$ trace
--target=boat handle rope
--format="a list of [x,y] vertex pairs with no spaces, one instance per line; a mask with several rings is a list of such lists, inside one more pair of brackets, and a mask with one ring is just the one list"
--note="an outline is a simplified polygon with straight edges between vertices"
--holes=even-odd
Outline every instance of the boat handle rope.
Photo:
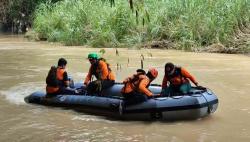
[[185,96],[196,97],[200,97],[202,96],[205,100],[207,104],[209,113],[211,112],[211,107],[208,102],[208,101],[204,95],[203,93],[208,93],[206,94],[211,95],[213,94],[211,90],[212,89],[206,88],[206,91],[204,90],[199,91],[187,94],[185,94],[181,96],[170,96],[170,93],[168,96],[167,95],[165,99],[160,99],[154,98],[154,99],[159,101],[163,101],[169,98],[176,99],[180,99],[184,97]]
[[[206,94],[211,95],[213,94],[211,90],[212,89],[206,88],[206,90],[202,90],[202,91],[198,93],[199,92],[195,93],[192,93],[195,95],[191,95],[189,96],[196,97],[201,97],[202,96],[205,100],[208,108],[207,112],[208,110],[208,113],[211,113],[212,111],[212,107],[209,103],[207,99],[204,95],[204,93],[208,93]],[[210,92],[212,93],[209,93]]]
[[197,97],[201,97],[201,96],[205,97],[203,93],[205,93],[205,91],[208,95],[212,95],[213,94],[211,90],[212,89],[207,88],[205,89],[210,91],[207,91],[203,90],[191,93],[183,94],[183,95],[178,97],[174,96],[170,96],[170,93],[167,97],[167,98],[180,99],[184,97],[185,96]]
[[207,99],[203,94],[204,93],[201,94],[202,96],[205,100],[208,108],[207,112],[210,114],[212,111],[212,107],[209,103]]
[[208,95],[212,95],[213,93],[213,91],[211,89],[207,88],[208,91],[206,91]]
[[156,98],[152,98],[155,100],[162,101],[166,100],[170,98],[175,99],[180,99],[184,97],[185,95],[181,96],[167,96],[163,98],[160,99]]
[[180,99],[184,97],[186,95],[181,95],[183,96],[170,96],[170,98],[175,99]]

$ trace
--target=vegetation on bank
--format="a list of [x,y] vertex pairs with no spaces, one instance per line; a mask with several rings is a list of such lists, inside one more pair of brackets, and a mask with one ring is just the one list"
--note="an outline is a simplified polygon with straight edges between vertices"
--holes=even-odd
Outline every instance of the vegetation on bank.
[[[38,33],[40,38],[46,39],[49,41],[56,41],[64,43],[67,45],[83,45],[87,44],[96,47],[101,46],[110,47],[125,46],[142,45],[151,41],[165,41],[162,43],[171,43],[170,47],[188,50],[200,47],[205,47],[215,43],[219,43],[228,48],[236,46],[238,37],[244,34],[250,34],[249,28],[250,16],[250,0],[239,0],[235,1],[221,0],[156,0],[146,0],[142,1],[128,0],[115,0],[113,4],[105,0],[65,0],[55,3],[49,3],[41,4],[36,11],[34,17],[34,30]],[[249,42],[246,43],[245,51],[249,48]]]
[[25,28],[31,26],[31,25],[33,21],[33,13],[39,4],[48,2],[53,3],[60,1],[61,0],[3,0],[1,1],[0,2],[0,25],[1,23],[3,27],[2,28],[4,29],[0,29],[0,31],[11,31],[15,33],[27,31],[26,30]]

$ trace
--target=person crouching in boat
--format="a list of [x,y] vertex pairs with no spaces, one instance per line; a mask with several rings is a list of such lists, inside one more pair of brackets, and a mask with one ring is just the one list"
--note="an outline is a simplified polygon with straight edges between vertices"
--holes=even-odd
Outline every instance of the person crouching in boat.
[[124,97],[124,105],[130,105],[135,104],[146,101],[149,98],[153,96],[153,94],[148,88],[151,82],[158,76],[158,71],[154,68],[150,68],[146,75],[145,70],[139,69],[138,68],[137,73],[130,77],[126,78],[123,82],[124,86],[121,91]]
[[[87,90],[88,94],[94,94],[99,93],[104,89],[106,89],[114,85],[115,81],[115,76],[110,68],[108,63],[106,63],[105,59],[101,58],[98,57],[97,53],[92,53],[88,54],[88,59],[91,65],[89,69],[89,71],[85,79],[84,84],[85,85],[87,86]],[[91,81],[93,75],[98,80],[92,81]]]
[[46,78],[46,90],[47,96],[53,96],[59,94],[74,94],[75,92],[75,90],[74,90],[69,87],[70,83],[70,80],[66,71],[66,67],[67,63],[66,59],[62,58],[61,57],[58,61],[58,67],[52,66]]
[[191,85],[189,81],[190,80],[197,86],[198,86],[198,82],[195,79],[187,70],[182,67],[178,67],[173,64],[174,63],[169,62],[165,64],[165,74],[162,83],[162,95],[165,96],[170,96],[181,93],[184,94],[188,93],[191,89]]

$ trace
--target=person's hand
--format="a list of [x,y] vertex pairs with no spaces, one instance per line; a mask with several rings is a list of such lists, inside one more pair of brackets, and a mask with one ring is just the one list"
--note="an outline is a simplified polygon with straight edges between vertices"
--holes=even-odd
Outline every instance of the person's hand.
[[161,94],[153,94],[152,96],[148,96],[149,99],[161,96]]
[[84,82],[84,85],[87,86],[89,82]]
[[199,86],[197,81],[195,84],[194,82],[195,86]]
[[154,97],[158,97],[162,95],[161,94],[154,94]]
[[79,92],[81,91],[76,89],[75,92],[77,94],[81,93]]
[[86,85],[84,86],[85,85],[81,86],[79,86],[81,87],[77,89],[82,90],[86,89]]
[[202,86],[199,86],[195,87],[201,90],[207,90],[207,88]]
[[150,99],[154,98],[154,96],[147,96],[148,99]]

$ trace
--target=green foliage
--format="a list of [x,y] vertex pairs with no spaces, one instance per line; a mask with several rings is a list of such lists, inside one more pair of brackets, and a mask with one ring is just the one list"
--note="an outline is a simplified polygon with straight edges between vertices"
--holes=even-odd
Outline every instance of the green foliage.
[[33,19],[33,14],[37,7],[42,3],[49,2],[54,3],[59,1],[61,0],[6,0],[2,2],[0,2],[0,4],[5,4],[1,7],[3,7],[3,11],[0,12],[0,15],[3,14],[1,18],[5,19],[1,22],[7,26],[5,27],[9,28],[15,25],[12,24],[16,24],[21,23],[27,25],[25,26],[29,26],[32,23]]
[[[48,38],[49,41],[57,41],[62,42],[68,45],[78,45],[89,44],[95,47],[103,46],[110,47],[114,47],[125,44],[128,45],[140,44],[152,40],[170,40],[179,44],[180,49],[190,50],[193,46],[205,46],[216,42],[220,42],[226,44],[235,34],[235,30],[239,29],[240,26],[249,24],[250,20],[250,0],[239,0],[235,1],[221,0],[160,0],[128,1],[120,0],[110,1],[104,0],[100,1],[96,0],[65,0],[54,4],[50,2],[40,5],[35,14],[34,26],[36,31],[43,37]],[[112,1],[112,8],[110,5]]]

